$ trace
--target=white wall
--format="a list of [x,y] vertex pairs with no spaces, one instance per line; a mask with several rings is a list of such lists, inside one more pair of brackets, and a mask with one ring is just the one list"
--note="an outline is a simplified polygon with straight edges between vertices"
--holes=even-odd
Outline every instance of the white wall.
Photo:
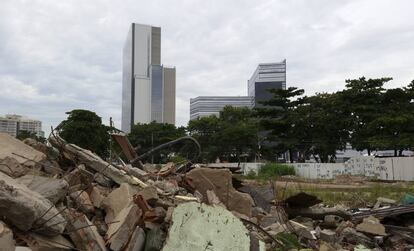
[[[295,169],[297,176],[310,179],[333,179],[338,175],[344,175],[344,174],[365,176],[375,178],[382,180],[409,181],[414,181],[414,157],[403,157],[381,158],[368,157],[364,156],[351,158],[351,159],[344,163],[290,163],[287,165],[292,165]],[[243,173],[247,174],[251,171],[257,172],[264,163],[240,163],[240,167]],[[239,163],[213,163],[206,165],[212,167],[237,167]]]

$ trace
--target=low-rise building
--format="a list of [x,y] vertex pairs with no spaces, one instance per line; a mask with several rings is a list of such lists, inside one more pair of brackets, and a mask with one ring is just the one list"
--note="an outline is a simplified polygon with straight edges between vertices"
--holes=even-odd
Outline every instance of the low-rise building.
[[42,122],[38,120],[31,119],[20,115],[12,114],[8,114],[3,117],[0,117],[0,132],[6,133],[14,137],[16,137],[19,131],[25,131],[34,132],[39,137],[44,137],[44,133],[42,130]]
[[243,96],[199,96],[190,100],[190,120],[196,119],[200,117],[211,116],[209,115],[214,115],[218,117],[220,112],[225,106],[242,107],[246,107],[251,108],[254,106],[253,97]]

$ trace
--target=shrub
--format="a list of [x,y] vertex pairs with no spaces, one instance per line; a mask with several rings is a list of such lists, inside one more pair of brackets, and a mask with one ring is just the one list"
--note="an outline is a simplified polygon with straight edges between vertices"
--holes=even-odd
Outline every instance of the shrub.
[[260,168],[258,174],[258,178],[265,179],[270,179],[281,176],[286,175],[295,175],[295,171],[294,167],[289,165],[276,163],[267,163]]

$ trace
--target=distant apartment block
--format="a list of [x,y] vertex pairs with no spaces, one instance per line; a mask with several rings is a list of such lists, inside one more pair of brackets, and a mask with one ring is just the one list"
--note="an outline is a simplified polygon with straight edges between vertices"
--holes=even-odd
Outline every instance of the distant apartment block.
[[42,126],[41,121],[36,120],[27,118],[19,115],[12,114],[8,114],[3,117],[0,117],[0,132],[6,133],[14,137],[16,137],[20,130],[21,131],[27,131],[36,133],[36,135],[40,137],[44,137],[44,133],[42,130]]
[[267,89],[286,89],[286,59],[281,62],[277,63],[265,63],[259,64],[251,77],[248,81],[248,94],[250,97],[254,97],[255,106],[261,106],[260,102],[266,101],[272,98],[272,94]]
[[190,100],[190,120],[193,120],[202,117],[213,115],[219,116],[220,111],[227,105],[235,107],[245,107],[252,108],[254,104],[252,97],[244,96],[199,96]]
[[121,127],[124,132],[129,133],[132,125],[138,123],[149,123],[153,121],[161,123],[166,123],[175,124],[176,84],[176,71],[175,67],[166,67],[161,64],[161,28],[152,26],[133,23],[129,30],[123,51],[122,109],[122,114]]

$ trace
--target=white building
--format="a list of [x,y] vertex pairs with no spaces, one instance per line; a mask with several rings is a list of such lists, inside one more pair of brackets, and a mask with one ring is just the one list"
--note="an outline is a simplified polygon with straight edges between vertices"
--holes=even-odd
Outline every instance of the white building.
[[175,113],[176,71],[175,67],[166,67],[161,64],[161,28],[152,26],[133,23],[128,33],[123,52],[122,109],[122,131],[129,133],[132,125],[138,123],[149,123],[153,121],[161,123],[166,123],[175,124]]
[[42,125],[41,121],[27,118],[20,115],[10,114],[8,114],[3,117],[0,117],[0,132],[8,133],[10,135],[14,137],[16,137],[19,131],[25,131],[34,132],[39,137],[44,137],[44,133],[42,130]]
[[226,106],[241,107],[245,107],[252,108],[254,105],[253,101],[253,97],[243,96],[200,96],[190,100],[190,120],[196,119],[200,117],[211,116],[209,115],[214,115],[218,117],[221,110]]

